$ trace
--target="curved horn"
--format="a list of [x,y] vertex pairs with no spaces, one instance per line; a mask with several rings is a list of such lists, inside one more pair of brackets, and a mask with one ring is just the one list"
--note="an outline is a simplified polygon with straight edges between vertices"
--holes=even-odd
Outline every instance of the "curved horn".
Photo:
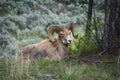
[[53,34],[54,32],[58,33],[58,32],[63,30],[64,29],[59,26],[51,26],[50,28],[49,26],[48,32],[48,36],[50,41],[52,42],[56,42],[56,39],[53,38]]
[[70,24],[69,22],[66,26],[67,29],[70,30],[71,30],[73,36],[76,40],[78,38],[78,34],[75,35],[75,31],[74,33],[75,29],[74,31],[74,26],[72,22]]

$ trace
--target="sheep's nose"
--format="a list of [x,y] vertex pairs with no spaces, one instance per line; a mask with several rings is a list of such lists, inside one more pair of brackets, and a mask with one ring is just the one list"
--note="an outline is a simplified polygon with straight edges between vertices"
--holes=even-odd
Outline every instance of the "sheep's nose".
[[69,39],[68,38],[67,43],[71,43],[72,41],[73,40]]

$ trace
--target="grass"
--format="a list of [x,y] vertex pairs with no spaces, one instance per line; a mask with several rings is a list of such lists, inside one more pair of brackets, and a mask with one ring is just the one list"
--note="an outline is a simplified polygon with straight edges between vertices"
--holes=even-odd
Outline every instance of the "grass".
[[59,62],[53,61],[52,62],[45,60],[38,60],[29,64],[30,63],[25,64],[21,62],[21,63],[16,61],[14,58],[10,57],[0,58],[0,80],[119,80],[120,78],[118,73],[120,65],[114,63],[106,64],[100,63],[99,65],[93,64],[95,63],[88,64],[75,61],[65,61],[63,60]]
[[72,55],[77,55],[75,54],[81,55],[85,55],[96,52],[98,50],[99,46],[99,45],[95,43],[92,39],[88,39],[88,36],[79,36],[78,39],[75,40],[75,38],[71,44],[70,43],[69,50],[69,54]]

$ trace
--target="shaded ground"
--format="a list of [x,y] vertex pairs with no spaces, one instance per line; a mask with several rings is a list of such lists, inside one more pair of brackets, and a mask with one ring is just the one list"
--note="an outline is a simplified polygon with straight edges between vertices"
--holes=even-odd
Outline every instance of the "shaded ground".
[[81,55],[73,56],[73,55],[65,59],[65,61],[74,61],[86,63],[99,63],[97,64],[102,63],[119,63],[120,55],[115,53],[108,54],[100,55],[95,53],[95,54]]

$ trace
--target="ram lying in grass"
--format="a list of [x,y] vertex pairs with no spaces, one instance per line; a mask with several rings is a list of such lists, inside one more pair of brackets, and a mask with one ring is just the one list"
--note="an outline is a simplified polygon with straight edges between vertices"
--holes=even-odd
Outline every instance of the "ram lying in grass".
[[[31,61],[37,59],[46,59],[59,61],[60,60],[63,58],[65,53],[67,53],[68,47],[68,43],[69,45],[72,41],[71,37],[70,36],[70,31],[72,32],[73,36],[73,37],[77,39],[78,35],[75,35],[74,32],[74,28],[73,23],[68,23],[65,28],[63,28],[60,26],[54,25],[56,26],[51,26],[48,30],[48,35],[49,39],[44,40],[38,43],[27,46],[23,48],[19,51],[17,53],[17,60],[22,61],[20,60]],[[58,35],[58,39],[54,39],[53,36],[53,35],[55,31]]]

